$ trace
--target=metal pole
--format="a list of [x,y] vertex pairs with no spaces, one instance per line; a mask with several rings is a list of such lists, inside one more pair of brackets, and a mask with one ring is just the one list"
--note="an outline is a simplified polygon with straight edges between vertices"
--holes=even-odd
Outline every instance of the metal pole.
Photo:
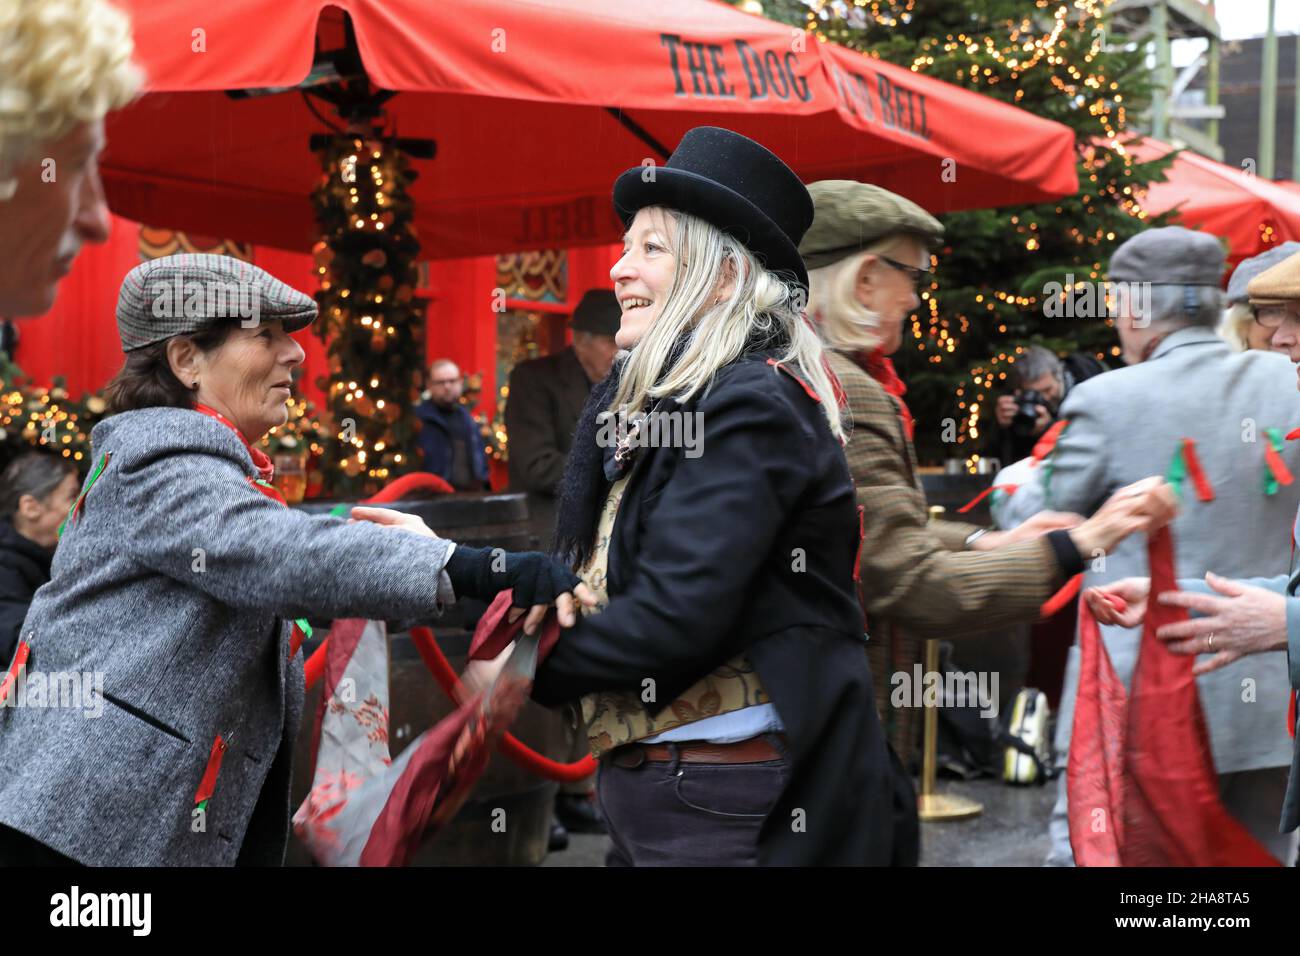
[[1295,63],[1295,85],[1293,91],[1294,110],[1293,129],[1292,162],[1291,177],[1293,181],[1300,182],[1300,31],[1297,31],[1296,38]]
[[1258,175],[1265,179],[1274,179],[1275,142],[1277,111],[1278,52],[1275,19],[1276,0],[1268,0],[1268,23],[1264,41],[1262,54],[1258,160]]
[[1164,140],[1168,139],[1168,99],[1173,83],[1168,27],[1168,10],[1163,0],[1158,0],[1151,8],[1151,23],[1156,59],[1152,103],[1152,135],[1157,139]]
[[[1216,37],[1210,37],[1207,55],[1207,82],[1206,97],[1207,105],[1214,106],[1219,105],[1220,95],[1221,41]],[[1206,132],[1209,139],[1216,145],[1220,145],[1220,119],[1211,117],[1207,122]]]
[[[963,797],[936,792],[937,758],[938,705],[925,707],[924,722],[921,791],[918,797],[918,817],[924,821],[938,821],[968,818],[982,813],[983,807],[980,803]],[[930,639],[926,643],[923,679],[932,674],[939,678],[939,640]],[[930,521],[942,520],[945,509],[941,506],[931,506],[928,510]],[[925,695],[922,687],[922,700]]]

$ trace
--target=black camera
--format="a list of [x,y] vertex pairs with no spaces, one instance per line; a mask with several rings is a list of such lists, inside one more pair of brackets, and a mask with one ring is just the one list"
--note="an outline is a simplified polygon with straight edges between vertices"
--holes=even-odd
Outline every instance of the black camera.
[[1039,392],[1031,388],[1022,392],[1017,398],[1017,409],[1010,427],[1013,434],[1021,438],[1033,437],[1038,414],[1036,406],[1050,407],[1046,398]]

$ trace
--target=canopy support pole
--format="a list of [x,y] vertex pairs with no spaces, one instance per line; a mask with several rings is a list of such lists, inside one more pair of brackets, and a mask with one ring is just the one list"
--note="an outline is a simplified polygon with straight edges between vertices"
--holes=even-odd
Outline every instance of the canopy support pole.
[[624,114],[620,108],[610,107],[605,107],[606,111],[635,136],[657,153],[662,159],[667,160],[672,152],[664,146],[636,122]]

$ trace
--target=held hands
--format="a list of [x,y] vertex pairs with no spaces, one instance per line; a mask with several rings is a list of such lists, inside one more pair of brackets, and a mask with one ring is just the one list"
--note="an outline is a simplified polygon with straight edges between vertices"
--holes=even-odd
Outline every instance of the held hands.
[[[567,567],[539,552],[509,552],[499,549],[476,549],[457,544],[445,569],[457,594],[489,600],[502,590],[513,588],[512,608],[509,619],[512,623],[527,610],[523,631],[531,635],[541,623],[549,607],[554,603],[560,625],[567,629],[577,622],[575,599],[587,608],[596,606],[596,597]],[[438,537],[419,517],[390,509],[358,506],[352,509],[350,523],[362,520],[434,538]]]
[[1178,502],[1170,486],[1161,477],[1153,476],[1121,488],[1112,495],[1093,516],[1071,531],[1071,538],[1084,560],[1110,551],[1126,537],[1136,532],[1151,533],[1161,528],[1177,515]]
[[1015,528],[1007,531],[989,531],[975,540],[971,545],[971,550],[980,551],[988,551],[1037,537],[1054,530],[1075,528],[1085,520],[1077,514],[1063,512],[1043,511],[1034,515]]
[[[476,693],[487,689],[495,680],[508,661],[516,645],[512,640],[495,659],[487,660],[470,660],[460,676],[457,694],[457,702],[464,702]],[[594,607],[597,602],[594,594],[581,582],[570,592],[561,593],[555,600],[558,621],[562,628],[573,627],[578,617],[575,599],[586,607]],[[531,636],[543,620],[549,608],[549,604],[536,604],[528,608],[523,631]],[[508,614],[508,620],[512,623],[525,613],[524,607],[512,607]]]
[[1145,618],[1150,582],[1148,577],[1130,577],[1109,584],[1103,587],[1093,587],[1083,591],[1083,598],[1099,624],[1116,625],[1128,628],[1139,626]]
[[[1287,646],[1285,596],[1266,589],[1242,584],[1209,572],[1206,576],[1207,584],[1218,594],[1214,595],[1172,590],[1156,597],[1162,605],[1187,608],[1204,616],[1163,626],[1155,633],[1173,653],[1185,655],[1214,654],[1210,658],[1195,665],[1193,675],[1199,676],[1216,670],[1250,654],[1283,649]],[[1127,578],[1101,588],[1089,588],[1083,596],[1099,623],[1133,627],[1143,623],[1147,609],[1149,585],[1148,578]]]

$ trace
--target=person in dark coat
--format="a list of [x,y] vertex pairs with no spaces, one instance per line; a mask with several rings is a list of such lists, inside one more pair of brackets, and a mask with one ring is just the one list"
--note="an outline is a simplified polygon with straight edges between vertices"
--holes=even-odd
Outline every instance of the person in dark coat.
[[519,363],[511,373],[504,415],[509,444],[508,465],[510,490],[528,493],[530,523],[544,545],[550,543],[554,528],[557,491],[571,445],[573,433],[592,388],[608,375],[618,349],[614,340],[622,313],[612,289],[591,289],[583,295],[572,319],[573,344],[561,352]]
[[[557,490],[571,444],[573,432],[593,386],[607,377],[618,349],[614,339],[622,313],[612,289],[592,289],[583,294],[572,319],[573,344],[559,353],[519,363],[512,371],[504,414],[509,442],[509,489],[528,493],[530,528],[544,546],[549,546],[553,538]],[[563,783],[557,796],[550,846],[553,851],[567,847],[567,832],[605,832],[594,803],[591,778]],[[570,714],[561,718],[566,747],[563,759],[571,763],[587,753],[586,738],[577,716]]]
[[71,460],[46,451],[34,451],[19,454],[0,475],[0,563],[0,672],[7,665],[17,644],[28,608],[37,589],[49,580],[51,560],[58,537],[58,529],[75,500],[79,486],[77,469]]
[[808,280],[796,246],[814,215],[808,192],[788,166],[761,145],[727,129],[691,129],[650,182],[637,166],[615,182],[614,206],[627,228],[623,256],[610,272],[623,313],[616,343],[630,351],[592,396],[580,420],[563,485],[556,548],[595,593],[598,605],[563,636],[537,672],[533,698],[548,706],[580,699],[592,753],[599,758],[598,794],[612,840],[609,865],[746,865],[883,864],[916,861],[915,794],[892,757],[877,719],[853,574],[859,541],[854,489],[846,464],[836,391],[816,334],[801,316]]
[[427,398],[414,410],[421,423],[418,439],[423,456],[423,470],[444,478],[456,491],[485,490],[489,487],[489,474],[483,442],[478,426],[468,409],[460,402],[464,379],[457,365],[448,359],[439,359],[430,366]]

